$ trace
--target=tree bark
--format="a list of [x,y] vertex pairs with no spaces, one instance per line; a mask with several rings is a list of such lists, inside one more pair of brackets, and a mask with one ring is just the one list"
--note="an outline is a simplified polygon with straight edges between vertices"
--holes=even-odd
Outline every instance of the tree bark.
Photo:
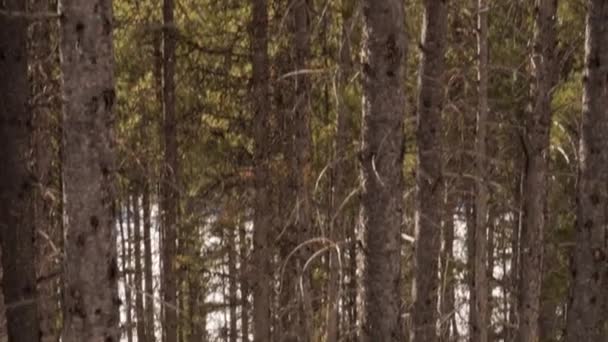
[[134,278],[135,306],[137,341],[146,342],[144,310],[143,290],[142,279],[143,273],[141,255],[141,218],[139,202],[139,190],[135,189],[132,198],[134,225],[133,243],[134,245],[133,251],[134,265],[135,263]]
[[316,297],[309,274],[303,268],[312,253],[310,245],[301,245],[313,236],[313,227],[311,185],[313,176],[311,163],[312,141],[310,124],[311,116],[311,84],[310,75],[305,72],[309,67],[310,51],[310,31],[312,4],[312,0],[301,0],[293,3],[291,28],[292,38],[292,71],[297,73],[291,78],[291,94],[287,117],[291,126],[289,140],[287,159],[290,164],[289,196],[295,197],[293,218],[289,220],[291,232],[294,236],[295,246],[298,250],[295,255],[295,271],[296,278],[291,285],[297,285],[286,290],[292,291],[293,301],[297,308],[297,313],[291,323],[286,329],[291,334],[295,334],[293,341],[309,342],[313,340],[314,333],[313,326],[313,297]]
[[[228,269],[229,279],[228,290],[229,312],[230,316],[229,325],[229,342],[237,342],[238,335],[237,328],[238,317],[237,316],[237,299],[238,283],[237,283],[239,276],[237,273],[237,265],[236,234],[235,229],[237,229],[235,222],[231,219],[230,226],[223,227],[223,228],[227,235],[228,261]],[[229,218],[236,213],[233,212],[228,212]]]
[[555,55],[554,50],[556,46],[556,33],[555,28],[557,5],[557,0],[536,0],[535,9],[535,25],[533,55],[531,57],[532,70],[535,80],[532,85],[532,108],[525,121],[525,151],[526,158],[522,192],[523,204],[523,215],[520,246],[521,273],[519,295],[520,293],[518,342],[535,342],[539,340],[539,321],[542,275],[542,262],[544,246],[544,231],[546,227],[546,218],[548,187],[549,140],[552,114],[551,105],[552,91],[556,81]]
[[127,342],[133,342],[132,301],[132,285],[130,267],[132,253],[131,245],[131,213],[128,196],[127,198],[127,202],[125,206],[126,222],[124,229],[122,225],[122,219],[119,219],[122,251],[122,264],[123,284],[125,300],[125,324],[123,328],[125,331],[127,338]]
[[417,145],[418,143],[416,182],[415,245],[414,268],[412,324],[410,342],[437,342],[437,297],[439,293],[438,268],[441,239],[441,226],[444,197],[444,185],[442,165],[442,111],[444,92],[442,80],[445,67],[444,51],[447,27],[447,3],[442,0],[425,0],[422,33],[422,57],[420,67],[417,122]]
[[[3,291],[7,324],[8,342],[29,342],[40,341],[37,305],[35,250],[35,221],[31,213],[34,207],[34,179],[28,167],[28,159],[31,135],[32,113],[28,106],[29,88],[27,58],[27,22],[22,18],[10,17],[6,15],[0,15],[0,87],[0,154],[4,160],[0,169],[0,247],[2,251]],[[8,0],[0,5],[0,9],[11,11],[26,11],[26,1]]]
[[162,253],[162,281],[163,299],[166,304],[164,308],[164,318],[163,322],[164,342],[177,342],[178,325],[176,309],[177,304],[177,272],[175,268],[175,262],[177,250],[177,239],[178,183],[178,151],[175,106],[175,61],[174,8],[174,0],[163,0],[163,6],[162,10],[163,20],[162,50],[163,54],[162,73],[163,80],[162,89],[164,124],[164,161],[161,187],[162,199],[163,246]]
[[239,246],[240,244],[239,253],[239,272],[241,295],[241,328],[242,342],[249,342],[249,310],[250,306],[249,301],[249,295],[250,291],[249,282],[247,271],[249,268],[249,248],[247,236],[246,226],[242,224],[238,227],[239,233]]
[[148,180],[145,179],[144,191],[142,196],[143,218],[144,260],[145,300],[144,318],[146,342],[155,342],[154,312],[154,291],[152,261],[152,233],[150,203],[150,192]]
[[452,190],[447,185],[445,191],[445,206],[443,226],[442,246],[440,258],[440,273],[441,285],[440,306],[439,304],[442,325],[440,327],[440,342],[446,342],[456,341],[458,338],[458,327],[456,323],[455,289],[457,282],[455,271],[454,244],[454,216],[457,205],[456,197]]
[[[59,109],[58,103],[52,100],[56,92],[58,83],[54,73],[58,63],[57,52],[52,45],[52,39],[56,33],[56,24],[46,20],[40,20],[30,24],[31,40],[29,47],[29,68],[32,91],[30,101],[32,106],[34,134],[32,141],[32,150],[34,165],[33,170],[37,180],[34,203],[37,278],[44,281],[38,281],[37,287],[38,293],[38,313],[40,328],[40,342],[56,342],[59,338],[59,330],[58,319],[60,312],[58,295],[59,291],[59,277],[54,276],[59,270],[59,256],[56,247],[61,236],[60,227],[57,219],[61,210],[58,200],[48,194],[57,190],[57,185],[54,181],[57,177],[57,168],[52,165],[59,160],[59,155],[55,147],[60,138],[54,131],[54,118]],[[49,0],[30,0],[29,5],[30,10],[36,12],[50,11]],[[48,101],[51,106],[41,106],[38,102]]]
[[[329,238],[335,243],[339,243],[345,239],[345,231],[352,228],[348,226],[352,206],[347,203],[349,193],[354,185],[352,184],[351,177],[354,167],[353,162],[350,157],[352,137],[352,115],[346,103],[346,94],[349,80],[352,74],[351,42],[350,42],[354,2],[350,0],[342,0],[341,17],[342,15],[341,40],[339,54],[339,69],[337,77],[338,86],[336,132],[334,144],[334,160],[333,177],[335,184],[330,225]],[[329,273],[327,301],[327,322],[326,342],[337,342],[340,336],[340,313],[339,306],[342,296],[340,275],[343,274],[339,262],[339,254],[341,250],[331,248],[329,252]],[[342,258],[343,263],[346,258]]]
[[605,325],[607,319],[606,298],[607,275],[606,266],[608,255],[608,249],[606,237],[608,193],[608,60],[608,31],[606,27],[608,20],[608,0],[587,0],[585,56],[585,68],[583,80],[583,104],[579,158],[575,244],[571,266],[572,278],[570,303],[568,307],[567,342],[592,341],[604,341],[608,338]]
[[61,41],[60,45],[64,108],[63,115],[63,175],[65,256],[63,277],[64,283],[64,315],[63,342],[102,341],[119,341],[119,303],[117,284],[118,275],[114,209],[115,189],[114,137],[113,133],[115,93],[114,89],[112,33],[112,1],[59,0]]
[[273,226],[272,222],[271,191],[271,183],[269,162],[271,143],[270,130],[269,71],[268,42],[268,5],[267,0],[252,0],[252,87],[253,96],[252,100],[254,120],[255,198],[254,202],[253,243],[252,261],[249,274],[250,276],[253,295],[253,342],[264,342],[271,341],[270,329],[271,323],[271,290],[272,272],[270,262],[272,255],[269,236]]
[[487,140],[488,108],[488,14],[489,8],[487,0],[476,0],[477,22],[477,83],[478,89],[477,122],[475,142],[475,234],[474,277],[475,301],[472,307],[474,320],[471,334],[473,342],[488,342],[488,328],[489,320],[487,264],[487,224],[488,206],[487,171]]
[[403,341],[403,332],[401,314],[401,230],[403,215],[403,167],[405,101],[404,78],[407,49],[405,30],[405,16],[403,2],[399,0],[363,0],[364,36],[362,56],[363,79],[363,114],[362,147],[360,160],[362,173],[361,218],[363,257],[362,261],[361,314],[361,342],[386,341]]

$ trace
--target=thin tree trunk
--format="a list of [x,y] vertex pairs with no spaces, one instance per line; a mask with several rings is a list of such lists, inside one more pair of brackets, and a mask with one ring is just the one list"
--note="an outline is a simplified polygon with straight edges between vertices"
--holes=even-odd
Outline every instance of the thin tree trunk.
[[242,335],[241,342],[249,342],[249,292],[250,294],[249,281],[247,271],[249,268],[249,248],[246,233],[246,227],[243,223],[239,228],[239,243],[240,247],[239,251],[240,261],[239,260],[240,268],[239,276],[240,278],[241,300],[241,333]]
[[268,37],[268,5],[267,0],[252,0],[252,54],[253,94],[254,130],[255,188],[252,261],[249,274],[251,280],[253,296],[253,322],[254,342],[264,342],[271,341],[270,331],[271,319],[271,282],[273,278],[270,262],[272,256],[269,235],[272,228],[272,208],[269,204],[271,195],[270,191],[271,187],[269,160],[271,146],[270,125],[269,76]]
[[551,95],[556,79],[555,57],[556,33],[555,28],[557,5],[557,0],[536,0],[535,9],[535,22],[534,45],[532,59],[532,69],[535,79],[532,88],[533,105],[526,121],[525,138],[525,151],[526,159],[523,183],[523,215],[520,246],[521,270],[520,286],[518,342],[535,342],[539,340],[539,321],[542,275],[542,263],[544,244],[544,232],[546,225],[546,214],[548,190],[548,177],[549,141],[552,114],[551,107]]
[[146,342],[143,293],[142,277],[143,275],[141,257],[141,225],[139,199],[139,190],[135,189],[132,198],[134,224],[134,234],[133,245],[134,243],[133,255],[135,267],[134,274],[134,284],[133,289],[135,292],[135,311],[136,323],[137,341]]
[[475,301],[472,307],[474,320],[472,335],[474,342],[488,342],[488,329],[489,319],[488,300],[487,255],[487,217],[488,213],[487,164],[487,140],[488,108],[488,14],[489,8],[487,0],[476,0],[477,20],[477,72],[478,94],[477,121],[475,147],[475,246],[474,264],[475,272],[474,278],[475,294]]
[[403,166],[405,101],[404,84],[405,64],[407,49],[404,6],[401,0],[363,0],[364,38],[362,57],[363,67],[363,120],[362,147],[360,160],[362,172],[361,217],[363,259],[362,264],[362,301],[361,342],[395,342],[403,340],[403,329],[401,315],[401,230],[403,214]]
[[607,319],[606,298],[607,275],[606,262],[608,252],[606,227],[608,223],[606,209],[608,202],[608,110],[608,31],[605,26],[608,21],[608,0],[587,0],[585,59],[585,69],[583,81],[583,106],[579,155],[579,164],[577,198],[577,213],[574,250],[571,268],[572,272],[572,284],[570,302],[568,307],[567,342],[594,341],[607,341],[606,324]]
[[440,299],[440,321],[442,325],[440,327],[440,342],[446,342],[457,341],[458,337],[458,328],[456,323],[455,290],[456,281],[454,251],[454,211],[457,204],[455,195],[453,194],[453,190],[446,186],[445,205],[442,242],[443,244],[441,252],[440,265],[441,292]]
[[144,251],[144,269],[145,291],[145,309],[144,316],[146,342],[155,342],[154,313],[154,294],[155,296],[152,273],[153,272],[152,259],[152,233],[150,203],[150,187],[147,179],[145,179],[144,189],[142,198],[143,216],[143,229]]
[[418,162],[416,176],[415,248],[414,267],[412,325],[410,342],[437,342],[437,296],[439,292],[438,266],[441,243],[441,231],[442,211],[445,194],[442,165],[442,119],[443,93],[444,53],[447,25],[447,3],[442,0],[425,0],[422,34],[422,57],[420,67],[417,124]]
[[101,341],[119,341],[119,303],[117,285],[118,276],[115,225],[115,179],[116,169],[114,161],[113,109],[116,96],[114,90],[112,32],[112,1],[60,0],[61,18],[60,23],[62,39],[60,45],[64,108],[63,123],[63,178],[65,257],[63,277],[64,283],[64,315],[63,342]]
[[126,213],[126,222],[125,231],[121,230],[121,234],[123,253],[122,265],[123,267],[123,276],[125,300],[125,328],[128,342],[132,342],[133,338],[132,305],[132,274],[130,270],[130,266],[132,258],[132,250],[131,245],[132,241],[131,236],[131,214],[129,198],[127,196],[127,201],[125,205]]
[[162,12],[163,16],[163,69],[163,93],[164,137],[164,161],[162,169],[162,217],[164,234],[162,254],[162,265],[163,269],[162,280],[163,299],[166,304],[164,308],[164,318],[163,322],[164,342],[177,342],[178,334],[178,325],[176,308],[177,304],[177,272],[175,268],[175,261],[177,250],[177,239],[178,173],[178,153],[175,106],[175,62],[174,9],[174,0],[163,0]]
[[[228,287],[229,315],[230,313],[229,328],[229,342],[237,342],[238,335],[237,330],[237,323],[238,319],[237,314],[237,294],[238,286],[237,281],[239,276],[237,273],[237,266],[236,235],[234,221],[232,221],[230,226],[223,227],[227,234],[228,262],[228,280],[229,282]],[[229,212],[228,215],[232,216],[234,212]]]
[[[35,236],[35,221],[31,213],[34,206],[34,187],[33,178],[28,168],[28,155],[32,131],[31,127],[32,113],[27,105],[29,93],[26,39],[27,41],[27,23],[24,18],[11,17],[7,15],[0,15],[0,89],[0,154],[3,159],[0,171],[0,246],[2,251],[3,291],[7,324],[8,342],[36,342],[40,340],[37,304],[35,252],[34,240]],[[27,1],[7,0],[0,6],[3,10],[14,11],[25,11]]]

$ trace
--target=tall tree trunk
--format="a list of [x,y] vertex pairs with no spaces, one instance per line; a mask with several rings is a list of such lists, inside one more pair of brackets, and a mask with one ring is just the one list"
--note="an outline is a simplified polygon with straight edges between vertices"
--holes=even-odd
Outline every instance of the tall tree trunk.
[[[40,340],[37,304],[35,252],[34,240],[35,234],[35,221],[31,213],[34,206],[34,187],[33,178],[28,167],[28,157],[32,131],[31,127],[32,113],[28,107],[29,86],[27,70],[27,23],[24,18],[12,17],[6,14],[0,14],[0,95],[0,154],[4,160],[0,169],[0,247],[2,251],[3,289],[7,324],[8,342],[32,342]],[[6,0],[0,7],[3,11],[26,11],[26,1]]]
[[363,69],[363,117],[361,161],[362,176],[361,217],[363,259],[362,264],[362,321],[361,342],[387,341],[403,341],[401,311],[401,230],[403,214],[403,170],[405,100],[404,79],[407,44],[405,30],[405,16],[403,2],[399,0],[363,0],[364,38],[362,57]]
[[60,45],[64,108],[63,123],[63,174],[65,257],[63,278],[64,282],[64,317],[63,342],[102,341],[119,341],[119,303],[117,287],[118,275],[114,209],[116,168],[114,161],[113,109],[115,100],[113,68],[112,25],[112,1],[60,0],[59,7],[61,11],[60,30],[62,39]]
[[607,319],[606,298],[607,275],[606,266],[608,252],[606,227],[608,223],[606,208],[608,201],[608,66],[608,0],[587,0],[585,59],[585,69],[583,81],[583,106],[579,155],[579,164],[577,198],[577,215],[575,237],[575,244],[571,269],[573,275],[570,302],[568,307],[567,342],[592,341],[604,341],[608,338],[605,324]]
[[444,50],[447,26],[447,3],[442,0],[425,0],[422,33],[422,57],[420,67],[417,124],[418,161],[416,176],[415,248],[414,267],[412,325],[410,342],[437,342],[437,310],[439,253],[441,244],[441,226],[444,195],[444,185],[442,165],[442,127],[443,85],[442,81],[445,65]]
[[175,261],[177,250],[177,229],[178,185],[177,181],[178,169],[177,121],[175,111],[175,45],[174,0],[163,0],[162,12],[163,16],[163,62],[162,66],[163,74],[163,88],[164,142],[164,161],[161,187],[162,197],[163,246],[162,253],[162,266],[163,270],[162,281],[163,299],[165,303],[163,324],[164,342],[177,342],[177,314],[176,310],[177,304],[177,273],[175,269]]
[[[41,20],[30,23],[31,41],[29,48],[29,68],[31,79],[31,100],[32,104],[34,133],[32,148],[35,177],[37,181],[34,203],[37,278],[43,281],[38,281],[38,314],[40,325],[40,342],[56,342],[59,338],[59,328],[57,323],[60,312],[58,296],[59,292],[59,282],[56,276],[59,267],[56,246],[61,235],[59,226],[53,218],[61,210],[56,200],[47,194],[56,189],[53,179],[56,175],[53,162],[59,159],[58,151],[53,147],[58,140],[57,136],[53,131],[53,116],[58,107],[56,102],[52,101],[50,106],[40,106],[34,99],[45,101],[50,101],[57,90],[54,74],[58,61],[56,53],[52,46],[52,39],[57,26],[46,20]],[[32,0],[28,2],[32,11],[41,12],[50,10],[49,0]]]
[[268,36],[268,5],[267,0],[252,0],[252,74],[254,129],[255,188],[252,261],[249,273],[251,281],[253,296],[253,320],[254,342],[264,342],[271,341],[270,331],[271,319],[271,282],[273,278],[270,262],[272,253],[269,235],[272,229],[272,216],[273,210],[270,204],[271,190],[271,182],[269,160],[271,146],[270,125],[269,77]]
[[[143,294],[142,277],[143,275],[141,257],[141,218],[139,202],[139,190],[135,189],[132,198],[134,225],[133,244],[134,246],[133,251],[133,255],[135,267],[134,274],[134,283],[133,290],[135,293],[135,311],[136,323],[137,341],[146,342],[145,328],[144,307]],[[139,184],[134,187],[139,188]]]
[[152,233],[150,203],[150,187],[147,179],[144,179],[145,184],[142,198],[143,216],[143,229],[144,251],[144,269],[145,291],[145,309],[144,316],[146,342],[155,342],[154,312],[154,295],[155,295],[153,282],[152,249]]
[[544,240],[543,234],[546,224],[546,214],[548,190],[548,182],[549,138],[552,114],[551,107],[551,95],[556,79],[556,73],[554,53],[556,42],[556,33],[555,28],[557,5],[557,0],[536,0],[535,9],[535,26],[533,54],[531,58],[532,70],[535,80],[532,85],[532,97],[534,102],[525,122],[525,151],[526,159],[523,183],[523,215],[520,246],[521,272],[519,295],[519,325],[517,341],[522,342],[535,342],[539,340],[539,320]]
[[472,334],[473,342],[487,342],[489,318],[488,301],[487,254],[487,217],[488,213],[487,162],[487,140],[488,108],[488,14],[489,8],[487,0],[476,0],[477,22],[477,78],[478,94],[477,121],[475,147],[475,206],[474,273],[475,301],[472,307],[474,320]]
[[287,109],[290,113],[288,116],[292,134],[289,138],[288,153],[288,158],[290,165],[290,196],[295,197],[294,206],[294,214],[291,220],[295,243],[298,249],[295,260],[297,280],[291,284],[297,287],[291,287],[292,293],[297,309],[296,319],[292,321],[293,325],[287,328],[291,333],[295,333],[296,341],[308,342],[313,340],[313,308],[312,303],[314,295],[310,277],[303,267],[312,254],[310,246],[301,244],[311,238],[313,233],[312,201],[311,194],[312,171],[311,156],[312,143],[310,123],[311,117],[310,97],[311,85],[310,76],[307,72],[310,55],[310,18],[312,0],[301,0],[293,3],[292,15],[293,19],[291,28],[293,56],[292,71],[296,72],[291,81],[292,91],[291,97],[292,101]]
[[[337,101],[338,112],[337,112],[335,144],[333,177],[335,184],[333,210],[330,225],[329,237],[335,244],[343,241],[345,237],[345,231],[349,228],[348,224],[351,211],[346,208],[352,207],[346,203],[352,185],[350,179],[354,166],[349,155],[352,138],[352,115],[346,103],[346,94],[349,80],[352,73],[352,63],[350,37],[353,13],[355,2],[351,0],[342,0],[341,17],[342,15],[341,40],[339,52],[338,90]],[[329,281],[327,299],[327,323],[326,342],[337,342],[339,338],[339,329],[340,315],[339,306],[342,296],[340,275],[342,274],[339,262],[339,249],[330,249],[330,256]],[[342,263],[346,259],[342,258]]]

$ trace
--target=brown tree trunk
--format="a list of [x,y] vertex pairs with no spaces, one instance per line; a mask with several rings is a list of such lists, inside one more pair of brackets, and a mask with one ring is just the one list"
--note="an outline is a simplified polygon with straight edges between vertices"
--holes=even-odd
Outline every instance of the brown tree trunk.
[[539,321],[544,240],[543,233],[546,226],[546,214],[548,190],[548,180],[549,140],[552,114],[551,107],[552,92],[556,79],[556,73],[554,51],[556,44],[555,18],[557,9],[557,0],[536,0],[535,9],[535,26],[533,54],[531,58],[532,70],[535,80],[532,85],[532,94],[533,102],[531,110],[525,122],[525,151],[526,158],[523,182],[523,219],[521,223],[520,260],[521,273],[519,293],[519,325],[517,342],[535,342],[539,340]]
[[477,20],[477,82],[478,90],[477,121],[475,147],[475,202],[474,277],[475,299],[472,308],[474,320],[471,334],[473,342],[488,342],[489,309],[488,300],[487,255],[487,217],[488,213],[487,164],[487,140],[488,108],[488,14],[489,8],[487,0],[476,0]]
[[395,342],[404,340],[401,313],[401,230],[403,214],[403,167],[405,100],[404,79],[407,44],[405,32],[405,16],[403,2],[399,0],[363,0],[364,38],[362,55],[363,71],[363,117],[361,161],[362,178],[361,211],[362,247],[363,251],[361,299],[362,303],[361,342]]
[[[52,38],[56,32],[56,25],[46,20],[41,20],[30,23],[31,41],[29,48],[29,68],[32,86],[31,98],[33,115],[33,125],[35,130],[32,145],[35,177],[37,181],[34,203],[36,256],[38,285],[38,314],[40,325],[40,342],[56,342],[59,338],[59,327],[57,323],[60,316],[58,293],[59,282],[56,276],[59,270],[57,245],[61,235],[60,228],[55,219],[61,211],[58,201],[48,194],[57,189],[53,181],[57,169],[53,167],[53,162],[59,159],[58,151],[54,147],[59,138],[54,132],[54,116],[59,107],[57,102],[51,100],[58,90],[56,86],[58,83],[54,76],[54,71],[57,67],[58,60],[56,51],[52,46]],[[29,5],[31,10],[37,12],[50,11],[49,0],[30,0]],[[49,102],[50,106],[40,105],[38,102]]]
[[420,66],[417,123],[417,135],[418,151],[417,155],[416,188],[415,243],[413,294],[412,325],[410,342],[437,342],[437,322],[438,266],[441,241],[441,228],[443,201],[445,196],[442,163],[442,115],[443,97],[444,50],[447,25],[447,3],[442,0],[425,0],[422,34],[422,57]]
[[164,124],[164,160],[162,170],[162,180],[161,187],[162,199],[161,203],[163,230],[162,269],[162,281],[163,299],[165,303],[163,324],[164,342],[177,342],[178,334],[177,324],[178,325],[176,308],[177,304],[177,272],[175,268],[175,261],[177,250],[177,232],[178,190],[178,164],[177,125],[175,110],[175,45],[174,0],[163,0],[162,12],[163,16],[163,44],[162,48],[163,56],[162,71],[163,81],[162,88]]
[[249,272],[253,295],[253,342],[264,342],[271,341],[270,331],[271,321],[271,290],[272,272],[270,262],[272,252],[269,236],[273,226],[272,219],[271,194],[270,190],[272,185],[270,174],[269,160],[271,146],[270,125],[269,76],[268,37],[268,5],[267,0],[252,0],[252,75],[254,127],[255,188],[252,262]]
[[[354,5],[354,1],[348,0],[342,0],[342,28],[341,43],[339,51],[339,62],[338,81],[339,93],[337,98],[338,106],[336,125],[333,178],[335,183],[333,206],[329,237],[335,244],[344,240],[346,229],[349,229],[348,223],[351,214],[348,195],[353,185],[350,179],[354,166],[350,156],[350,145],[352,140],[351,113],[346,103],[346,94],[349,80],[352,73],[352,63],[350,37]],[[340,268],[338,254],[341,250],[332,248],[330,252],[329,279],[327,299],[327,322],[326,342],[337,342],[339,338],[339,327],[340,317],[339,305],[342,297],[340,276],[342,272]],[[345,261],[344,257],[341,261]]]
[[63,123],[63,178],[65,255],[63,279],[64,283],[64,315],[63,342],[102,341],[119,341],[119,303],[117,285],[118,275],[115,226],[115,179],[116,169],[114,161],[113,108],[115,103],[113,68],[112,25],[112,1],[60,0],[59,7],[61,11],[60,30],[62,39],[60,45],[64,108]]
[[[27,23],[24,18],[13,17],[3,14],[0,18],[0,90],[0,154],[3,160],[0,170],[0,246],[2,253],[3,280],[2,284],[7,324],[8,342],[40,342],[37,302],[35,251],[35,221],[31,213],[34,206],[34,187],[33,178],[28,167],[28,156],[32,131],[31,127],[32,113],[28,107],[29,90],[26,41],[27,37]],[[9,11],[26,11],[26,1],[8,0],[3,3],[0,8]]]
[[606,298],[607,275],[606,264],[608,252],[606,227],[608,223],[606,209],[608,202],[608,65],[608,31],[605,26],[608,21],[608,0],[587,0],[585,59],[585,69],[583,81],[583,106],[579,152],[579,162],[575,243],[571,267],[572,273],[572,283],[567,323],[567,342],[593,341],[607,341],[606,324],[607,319]]
[[292,288],[293,302],[297,308],[297,312],[291,326],[285,328],[296,335],[294,341],[308,342],[313,341],[313,313],[312,298],[316,297],[311,282],[311,278],[303,267],[312,253],[309,245],[300,245],[312,237],[313,229],[311,188],[312,174],[311,154],[312,142],[310,127],[311,113],[310,93],[311,89],[310,75],[306,73],[310,57],[310,19],[313,1],[309,0],[301,0],[293,3],[292,16],[292,41],[293,57],[292,64],[294,75],[291,80],[291,102],[287,109],[291,134],[288,145],[287,158],[290,164],[289,196],[295,197],[294,206],[294,215],[290,221],[295,243],[298,250],[295,256],[295,274],[297,278],[292,284],[297,286]]

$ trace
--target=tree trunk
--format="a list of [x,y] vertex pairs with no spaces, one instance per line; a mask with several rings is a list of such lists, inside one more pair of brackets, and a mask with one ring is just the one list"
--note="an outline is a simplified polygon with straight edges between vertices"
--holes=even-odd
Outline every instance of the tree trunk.
[[474,320],[472,334],[473,342],[487,342],[489,318],[488,301],[487,254],[487,216],[488,212],[487,165],[487,135],[488,113],[488,16],[489,7],[487,0],[477,0],[476,4],[477,18],[477,64],[478,101],[477,114],[477,121],[475,147],[475,236],[474,275],[475,301],[472,307]]
[[136,188],[132,197],[133,214],[134,222],[134,232],[133,245],[134,243],[133,255],[135,267],[133,292],[135,292],[135,311],[136,323],[137,341],[146,342],[145,329],[144,306],[143,296],[142,275],[143,275],[141,257],[141,225],[139,199],[139,192]]
[[364,36],[362,57],[363,69],[363,112],[362,147],[360,159],[362,172],[361,217],[363,259],[361,297],[362,303],[361,342],[385,341],[391,342],[403,341],[403,331],[401,315],[401,230],[403,215],[403,170],[405,100],[404,79],[407,44],[405,32],[405,16],[403,2],[399,0],[363,0]]
[[457,282],[455,271],[454,246],[454,212],[457,206],[456,197],[452,189],[446,186],[445,205],[442,242],[443,242],[440,261],[440,276],[442,288],[441,287],[440,317],[442,324],[440,327],[440,342],[446,342],[457,341],[458,337],[458,328],[456,322],[455,289]]
[[[342,28],[341,43],[338,56],[339,60],[338,82],[339,92],[337,99],[337,112],[334,160],[333,178],[335,182],[334,198],[331,215],[329,238],[335,243],[339,243],[345,239],[346,229],[352,229],[348,225],[351,212],[348,208],[353,207],[347,203],[349,193],[352,189],[351,175],[354,168],[353,162],[350,157],[350,145],[352,141],[352,115],[346,103],[346,94],[349,80],[352,73],[352,63],[350,38],[354,6],[354,1],[348,0],[342,0]],[[340,313],[339,306],[342,296],[340,275],[343,274],[340,267],[338,254],[342,249],[330,249],[329,279],[327,299],[327,322],[326,342],[337,342],[340,336]],[[342,263],[346,260],[342,258]],[[342,334],[346,335],[346,330]]]
[[[34,203],[36,256],[37,270],[38,286],[38,314],[40,325],[40,342],[56,342],[59,338],[59,328],[57,323],[60,312],[58,296],[59,290],[59,277],[54,276],[59,272],[59,259],[58,252],[55,247],[61,235],[59,226],[54,219],[61,210],[57,200],[47,194],[58,189],[52,180],[56,177],[56,169],[52,163],[60,158],[54,147],[59,138],[54,132],[54,117],[59,108],[57,101],[51,101],[57,89],[53,71],[56,69],[58,61],[56,51],[52,46],[52,38],[56,32],[56,25],[46,19],[30,23],[31,41],[29,48],[29,67],[32,93],[31,97],[33,117],[34,134],[32,148],[35,176],[37,180]],[[50,11],[49,0],[30,0],[29,5],[31,10],[37,12]],[[39,105],[38,101],[42,102],[47,101],[51,102],[50,106]]]
[[145,291],[145,308],[144,317],[146,342],[155,342],[154,312],[154,295],[155,295],[153,282],[152,255],[152,234],[150,204],[150,187],[147,179],[145,179],[144,191],[142,196],[143,218],[143,229],[144,251],[144,269]]
[[177,236],[178,180],[178,153],[175,106],[175,55],[174,0],[163,0],[162,12],[163,16],[163,62],[162,66],[163,88],[164,142],[164,161],[161,187],[162,201],[163,244],[162,255],[162,281],[163,299],[165,303],[163,320],[164,342],[177,342],[177,314],[176,310],[177,304],[177,273],[175,269],[175,261],[177,250]]
[[594,341],[604,341],[608,338],[605,324],[607,319],[606,298],[607,275],[606,268],[606,261],[608,257],[608,249],[606,237],[608,193],[608,105],[608,32],[605,25],[608,20],[608,0],[587,0],[585,59],[585,69],[583,81],[583,106],[579,155],[579,164],[577,198],[577,213],[574,250],[571,268],[573,278],[567,324],[567,342]]
[[[229,280],[228,289],[229,313],[230,314],[229,327],[229,342],[237,342],[238,335],[237,330],[237,323],[238,319],[237,314],[237,302],[238,298],[237,296],[238,286],[237,281],[239,277],[237,273],[237,265],[236,236],[234,220],[230,220],[231,225],[223,227],[223,228],[227,235],[228,261],[228,275],[229,273],[228,282]],[[229,218],[236,213],[233,212],[228,212]]]
[[124,230],[120,221],[121,231],[120,229],[122,248],[122,268],[125,302],[125,325],[124,329],[126,332],[127,342],[133,342],[132,301],[132,286],[130,266],[132,253],[131,245],[131,213],[128,196],[125,208],[126,212],[126,224]]
[[556,44],[555,18],[557,9],[557,0],[536,0],[535,9],[535,26],[533,54],[531,58],[532,70],[535,80],[532,85],[532,95],[533,101],[531,111],[525,121],[525,152],[526,157],[523,184],[523,215],[520,246],[521,273],[519,295],[519,325],[517,342],[535,342],[539,340],[539,321],[544,240],[543,234],[546,226],[546,214],[548,190],[548,168],[551,119],[552,115],[551,106],[552,91],[556,80],[556,73],[554,51]]
[[65,256],[63,279],[64,283],[64,315],[63,342],[102,341],[119,341],[119,303],[117,284],[118,275],[114,211],[116,167],[114,161],[113,107],[115,100],[113,69],[112,24],[112,1],[59,0],[61,39],[60,45],[64,108],[63,123],[63,176]]
[[296,278],[292,284],[297,286],[287,290],[293,290],[293,302],[297,308],[297,313],[292,321],[293,325],[285,328],[291,333],[295,333],[295,341],[308,342],[313,341],[314,332],[313,327],[313,308],[312,304],[314,295],[310,276],[303,268],[312,253],[310,245],[300,245],[311,238],[313,233],[312,200],[311,195],[312,171],[311,156],[312,142],[310,126],[311,115],[310,98],[311,86],[310,75],[303,71],[307,70],[310,57],[310,29],[312,0],[302,0],[293,3],[292,39],[293,57],[291,66],[296,73],[291,80],[291,102],[287,109],[291,134],[289,138],[288,153],[287,158],[290,164],[289,196],[295,197],[293,218],[289,219],[294,237],[295,245],[298,249],[295,255],[295,271]]
[[437,329],[438,266],[441,241],[441,228],[443,201],[445,196],[442,163],[442,115],[443,97],[444,50],[447,25],[447,3],[442,0],[425,0],[422,34],[422,57],[420,67],[417,124],[417,140],[418,144],[416,182],[415,246],[414,267],[412,325],[410,342],[437,342]]
[[[2,251],[3,289],[7,324],[8,342],[32,342],[40,340],[37,304],[35,251],[34,241],[35,233],[35,221],[31,213],[34,206],[34,185],[33,178],[28,168],[28,158],[30,145],[32,113],[28,107],[29,90],[26,41],[27,37],[27,23],[24,18],[11,17],[2,13],[0,17],[0,90],[0,151],[3,161],[0,172],[0,246]],[[3,11],[26,11],[26,1],[7,0],[0,7]]]
[[249,295],[250,291],[249,286],[249,281],[247,271],[249,268],[249,247],[247,239],[246,225],[242,224],[239,228],[239,246],[240,244],[239,254],[240,258],[239,263],[240,265],[239,272],[241,295],[241,333],[242,335],[241,342],[249,342]]
[[270,190],[272,185],[270,174],[269,162],[271,143],[270,129],[269,72],[268,41],[268,8],[267,0],[252,0],[252,74],[254,129],[255,188],[252,261],[249,273],[251,281],[253,296],[253,320],[254,342],[264,342],[271,341],[270,331],[271,319],[271,282],[273,278],[270,262],[272,255],[269,234],[272,229],[272,208],[269,203],[271,195]]

